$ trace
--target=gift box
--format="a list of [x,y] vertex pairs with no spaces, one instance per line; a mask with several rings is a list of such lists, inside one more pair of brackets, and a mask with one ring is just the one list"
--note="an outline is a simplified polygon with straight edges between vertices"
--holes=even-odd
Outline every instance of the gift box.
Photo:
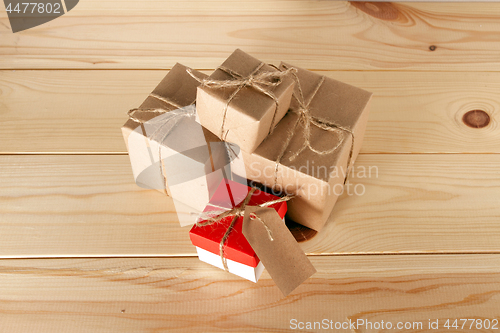
[[[345,179],[360,149],[367,122],[372,93],[297,67],[298,83],[295,88],[289,112],[285,115],[274,130],[253,153],[242,152],[243,160],[232,160],[232,171],[247,178],[288,194],[296,195],[288,204],[287,218],[318,231],[322,228],[330,214],[338,197],[342,192]],[[293,66],[282,63],[279,68],[286,69]]]
[[[228,271],[234,274],[254,282],[257,281],[264,268],[261,262],[242,232],[243,216],[239,216],[230,232],[228,237],[223,245],[224,253],[224,258],[226,259]],[[220,268],[224,268],[220,252],[220,244],[234,217],[230,215],[213,224],[207,225],[203,225],[203,221],[200,221],[200,226],[194,225],[190,231],[190,238],[192,242],[196,247],[199,259]],[[249,193],[251,188],[236,182],[227,180],[221,182],[206,208],[205,212],[226,210],[230,210],[243,202]],[[262,204],[279,198],[260,190],[251,193],[248,204],[253,206]],[[280,218],[284,218],[287,208],[287,202],[280,202],[268,206],[277,212]]]
[[[136,183],[143,188],[156,189],[172,197],[181,226],[194,223],[198,214],[202,212],[222,179],[230,178],[229,161],[226,144],[200,125],[196,120],[196,110],[193,104],[199,82],[186,72],[187,68],[177,63],[137,110],[131,110],[129,119],[121,129],[126,143]],[[202,73],[195,71],[191,72],[199,78],[206,77]]]
[[[187,67],[181,64],[177,63],[173,67],[152,92],[139,107],[138,110],[158,109],[162,109],[170,111],[193,104],[196,98],[196,90],[200,83],[186,72]],[[129,118],[121,128],[125,143],[128,150],[128,138],[131,132],[137,129],[142,124]],[[138,112],[134,116],[142,121],[147,121],[159,115],[153,112]],[[215,142],[220,140],[210,132],[206,130],[207,140]],[[192,69],[193,74],[200,79],[206,78],[207,75]]]
[[289,107],[295,82],[292,76],[288,73],[283,73],[238,49],[219,67],[213,72],[205,83],[198,87],[197,94],[197,110],[201,124],[221,139],[237,144],[241,149],[247,152],[253,152],[286,113]]

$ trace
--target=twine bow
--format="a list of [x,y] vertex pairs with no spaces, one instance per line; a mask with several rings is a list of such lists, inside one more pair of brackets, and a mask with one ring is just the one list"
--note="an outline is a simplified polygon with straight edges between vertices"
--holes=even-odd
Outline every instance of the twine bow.
[[[168,98],[152,93],[149,96],[171,105],[176,109],[170,110],[162,108],[156,108],[144,109],[136,108],[129,110],[127,114],[131,120],[137,123],[141,126],[144,135],[146,136],[146,132],[144,126],[146,122],[153,124],[159,122],[152,119],[163,114],[168,113],[172,116],[165,120],[161,119],[161,125],[150,135],[150,139],[162,143],[176,126],[182,118],[195,118],[195,112],[194,108],[187,109]],[[160,174],[162,175],[164,183],[164,189],[168,194],[168,185],[164,170],[164,166],[162,160],[161,145],[159,145],[158,150]],[[140,115],[153,115],[153,117],[147,117],[151,120],[144,120]],[[158,140],[159,136],[163,131],[163,136]],[[187,106],[196,103],[194,101]],[[169,128],[166,126],[172,126]]]
[[220,132],[220,138],[224,140],[227,136],[229,130],[225,131],[225,124],[228,107],[238,93],[245,87],[250,87],[263,94],[271,98],[275,103],[275,109],[269,131],[269,135],[273,132],[275,125],[275,120],[279,105],[278,97],[268,89],[278,86],[281,82],[283,77],[291,73],[297,72],[295,68],[291,68],[284,71],[259,72],[265,64],[261,62],[249,75],[245,77],[238,73],[230,69],[223,66],[217,68],[221,70],[233,77],[235,79],[227,80],[216,80],[208,78],[201,79],[195,76],[190,68],[187,69],[187,73],[196,80],[203,86],[216,89],[227,88],[236,88],[226,101],[223,110],[223,117]]
[[[345,139],[345,134],[351,135],[352,139],[348,163],[344,181],[345,184],[351,166],[354,144],[354,134],[350,128],[337,124],[334,122],[318,117],[312,115],[309,106],[325,80],[323,75],[306,103],[300,82],[295,72],[292,73],[296,82],[299,94],[298,97],[295,91],[292,95],[299,105],[298,110],[293,110],[299,116],[292,128],[289,132],[282,149],[276,160],[274,186],[277,186],[278,171],[279,165],[292,139],[296,133],[296,129],[301,122],[304,128],[303,130],[304,142],[300,149],[298,150],[289,157],[289,161],[292,161],[300,155],[304,150],[308,148],[315,153],[319,155],[325,155],[330,154],[338,149]],[[318,150],[311,146],[311,127],[313,126],[331,132],[340,133],[342,136],[337,145],[329,149],[323,150]],[[288,66],[282,65],[286,68]]]
[[[253,186],[245,198],[242,203],[233,208],[228,210],[223,207],[212,204],[208,204],[221,210],[218,210],[206,212],[201,214],[199,220],[204,220],[196,223],[196,226],[206,226],[221,222],[225,217],[234,216],[219,244],[219,252],[222,263],[225,270],[228,271],[227,260],[224,255],[224,246],[238,218],[244,215],[246,206],[247,206],[253,194],[258,189]],[[275,200],[271,200],[254,206],[267,207],[277,203],[288,201],[294,197],[289,195]],[[254,213],[250,213],[250,218],[259,220],[267,230],[269,238],[272,242],[273,238],[271,231],[264,221]]]

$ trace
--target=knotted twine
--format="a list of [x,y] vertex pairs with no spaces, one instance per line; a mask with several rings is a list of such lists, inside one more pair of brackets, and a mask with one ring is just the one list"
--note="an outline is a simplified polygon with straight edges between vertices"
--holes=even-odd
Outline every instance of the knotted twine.
[[[220,209],[203,213],[199,217],[196,226],[206,226],[221,222],[225,218],[229,216],[234,216],[232,221],[228,227],[219,245],[220,255],[223,266],[226,271],[228,270],[227,261],[224,255],[224,246],[239,217],[243,215],[248,204],[253,194],[257,190],[254,186],[249,192],[241,204],[229,210],[226,208],[209,203],[208,205]],[[149,96],[155,98],[173,106],[178,109],[170,111],[162,108],[140,109],[137,108],[129,110],[128,115],[130,119],[139,124],[143,125],[146,121],[140,118],[140,115],[153,115],[158,116],[168,112],[172,116],[153,132],[149,138],[156,139],[157,135],[171,122],[174,122],[173,127],[165,132],[159,143],[163,142],[170,133],[171,130],[179,123],[179,119],[186,117],[187,118],[195,117],[195,111],[182,109],[183,107],[168,98],[151,93]],[[265,202],[255,206],[263,207],[267,207],[277,203],[284,202],[289,200],[294,196],[286,196],[278,199]],[[165,190],[168,191],[168,186],[163,167],[163,163],[161,163],[161,146],[159,146],[160,173],[163,177]],[[272,242],[273,239],[271,231],[263,220],[254,213],[251,213],[250,218],[259,220],[267,230],[269,238]],[[190,105],[195,103],[194,100]]]
[[[304,142],[300,149],[298,150],[289,157],[289,161],[292,161],[296,158],[307,148],[319,155],[325,155],[330,154],[337,150],[345,140],[345,133],[349,134],[352,138],[347,168],[344,180],[344,184],[346,183],[352,160],[354,144],[354,134],[350,128],[343,126],[331,121],[317,117],[312,115],[309,106],[326,79],[323,75],[306,103],[300,82],[295,70],[292,74],[297,84],[299,95],[298,97],[295,90],[292,95],[297,102],[299,106],[298,110],[290,110],[298,115],[297,120],[289,132],[282,149],[276,160],[274,186],[277,186],[278,169],[282,159],[296,132],[298,126],[301,122],[304,127],[303,132],[304,138]],[[311,146],[311,129],[312,125],[323,130],[331,132],[341,133],[342,137],[339,141],[337,145],[329,149],[323,150],[318,150]],[[283,65],[288,71],[287,65]]]
[[191,69],[187,68],[186,70],[189,75],[199,82],[201,86],[217,89],[226,88],[236,88],[226,101],[223,110],[223,117],[219,137],[224,140],[229,132],[229,130],[225,131],[225,122],[229,105],[240,91],[245,87],[250,87],[270,98],[275,102],[275,109],[268,134],[272,133],[276,124],[275,125],[275,120],[279,105],[278,99],[270,89],[277,86],[281,83],[284,76],[296,72],[296,68],[291,68],[284,71],[259,72],[266,63],[261,62],[249,75],[245,77],[229,68],[223,66],[219,66],[218,69],[230,75],[234,79],[228,80],[218,80],[207,78],[201,79],[195,76]]
[[[158,142],[159,169],[160,173],[163,178],[164,191],[168,194],[168,188],[167,179],[165,175],[163,161],[162,163],[161,144],[178,124],[182,118],[193,118],[196,116],[194,108],[188,110],[183,108],[183,107],[172,100],[166,97],[151,93],[149,96],[168,104],[177,109],[173,110],[169,110],[164,108],[154,108],[144,109],[136,108],[129,110],[127,114],[131,120],[143,126],[143,124],[147,122],[152,123],[156,123],[152,119],[163,114],[168,113],[172,116],[165,120],[162,119],[162,123],[150,136],[150,140],[154,140]],[[149,119],[151,120],[145,120],[140,118],[141,115],[155,115]],[[156,140],[163,131],[164,133],[160,140]],[[170,129],[164,130],[167,125],[171,125]],[[144,135],[146,135],[145,128],[143,128]],[[194,104],[196,102],[194,101],[187,106]]]
[[[210,206],[221,209],[219,210],[205,212],[201,214],[199,220],[203,220],[196,223],[196,226],[202,227],[219,223],[226,217],[233,216],[233,218],[219,244],[219,254],[225,271],[228,271],[227,260],[224,254],[224,246],[239,217],[244,215],[246,206],[247,206],[253,194],[258,189],[253,186],[246,196],[242,203],[229,210],[223,207],[209,203]],[[253,205],[251,206],[267,207],[277,203],[288,201],[294,197],[289,195],[277,199],[268,201],[257,205]],[[268,234],[269,239],[273,241],[272,232],[263,220],[254,213],[250,213],[250,219],[256,219],[262,223]]]

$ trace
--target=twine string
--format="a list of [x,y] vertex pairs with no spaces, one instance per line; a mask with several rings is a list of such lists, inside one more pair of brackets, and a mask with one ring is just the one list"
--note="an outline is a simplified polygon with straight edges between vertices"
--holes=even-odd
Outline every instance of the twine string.
[[[161,125],[148,137],[152,140],[158,141],[159,170],[163,180],[164,189],[168,194],[168,186],[163,163],[162,161],[161,144],[178,124],[180,119],[185,118],[191,118],[195,117],[195,112],[192,110],[186,110],[180,105],[171,99],[166,97],[152,93],[148,96],[159,100],[176,108],[175,110],[170,110],[163,108],[154,108],[144,109],[136,108],[132,109],[127,112],[129,119],[141,125],[147,122],[153,124],[160,122],[159,120],[154,121],[154,118],[163,114],[168,113],[171,115],[165,122],[162,118]],[[153,115],[155,116],[148,120],[141,119],[139,115]],[[160,140],[155,140],[159,134],[164,131],[164,133]],[[171,125],[171,128],[165,131],[164,130],[167,125]],[[194,104],[196,102],[194,101],[188,105]],[[144,135],[146,135],[144,127]]]
[[249,75],[245,77],[231,69],[223,66],[217,68],[234,78],[230,80],[218,80],[207,78],[201,79],[195,76],[190,68],[186,70],[188,74],[196,80],[203,86],[215,89],[230,88],[235,88],[224,104],[223,115],[220,132],[220,138],[225,140],[230,130],[225,131],[225,124],[229,105],[240,91],[245,87],[250,87],[272,99],[275,103],[275,109],[268,134],[272,133],[276,125],[276,115],[279,107],[279,103],[278,99],[273,92],[268,89],[278,86],[282,81],[283,77],[296,71],[296,68],[291,68],[284,71],[279,70],[270,72],[259,72],[265,64],[262,61]]
[[248,193],[243,202],[239,208],[239,212],[235,214],[230,224],[220,242],[219,245],[220,256],[223,264],[223,266],[226,271],[228,270],[226,257],[224,255],[224,246],[226,241],[234,227],[235,224],[238,219],[242,214],[243,210],[246,206],[250,200],[251,197],[255,190],[255,188],[251,188],[253,189]]
[[255,220],[255,219],[261,222],[262,224],[265,228],[267,232],[268,236],[271,241],[275,241],[274,240],[272,233],[272,232],[265,222],[258,216],[254,213],[252,213],[249,215],[250,219]]
[[[305,101],[304,94],[296,72],[291,73],[295,79],[298,90],[298,95],[295,91],[292,95],[299,105],[298,110],[291,111],[299,115],[291,129],[275,162],[274,182],[274,186],[277,186],[279,166],[290,144],[293,137],[295,136],[297,127],[302,123],[303,129],[304,142],[300,148],[289,157],[289,161],[293,161],[307,148],[316,154],[321,155],[331,154],[339,148],[344,141],[346,133],[352,137],[350,150],[347,168],[344,180],[345,184],[351,166],[354,144],[354,135],[351,129],[328,120],[313,116],[309,108],[312,101],[325,81],[325,77],[323,75],[313,91],[310,95],[307,101]],[[339,138],[338,143],[332,148],[323,150],[319,150],[313,147],[311,143],[311,127],[314,126],[323,130],[336,133]],[[283,65],[287,69],[291,69],[284,65]]]
[[[227,261],[224,252],[225,244],[239,217],[244,215],[246,206],[247,206],[253,194],[258,189],[253,186],[245,198],[242,203],[229,210],[217,205],[209,204],[211,206],[220,209],[213,211],[205,212],[201,214],[199,220],[204,220],[196,223],[197,226],[206,226],[221,222],[225,217],[234,216],[219,244],[219,253],[224,269],[228,272]],[[277,199],[268,201],[254,206],[267,207],[274,204],[287,201],[293,198],[292,194]],[[263,220],[258,217],[255,213],[251,213],[254,215],[250,215],[250,218],[259,220],[267,230],[269,239],[273,241],[272,232]]]

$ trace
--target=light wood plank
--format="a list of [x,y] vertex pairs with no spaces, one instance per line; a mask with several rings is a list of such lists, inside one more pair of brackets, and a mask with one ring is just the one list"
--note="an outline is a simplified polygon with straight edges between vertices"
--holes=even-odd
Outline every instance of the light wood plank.
[[[181,228],[176,221],[170,200],[158,192],[141,189],[134,184],[127,156],[68,156],[5,155],[0,157],[0,257],[140,256],[194,255],[195,251],[188,237],[189,227]],[[376,155],[361,155],[358,159],[349,190],[345,192],[335,207],[330,220],[321,232],[309,241],[301,243],[304,250],[309,254],[386,253],[430,253],[499,252],[500,180],[498,169],[500,155]],[[367,171],[365,177],[359,172]]]
[[[126,111],[139,105],[168,71],[48,71],[0,71],[0,125],[0,153],[36,152],[79,153],[125,153],[126,149],[119,129],[126,119]],[[485,72],[479,73],[391,72],[342,72],[319,72],[328,76],[374,92],[374,97],[362,153],[437,153],[482,153],[500,153],[500,94],[500,73]],[[489,114],[491,121],[485,128],[471,128],[463,123],[462,117],[466,112],[475,109],[483,110]]]
[[[422,3],[382,3],[372,4],[326,1],[150,1],[88,1],[81,1],[70,13],[39,27],[15,34],[11,32],[5,11],[0,16],[0,68],[132,68],[137,69],[170,68],[177,60],[197,68],[213,69],[238,46],[267,62],[283,60],[311,69],[439,70],[499,71],[500,42],[500,4],[496,3]],[[435,51],[428,49],[432,44],[437,47]]]
[[[289,330],[292,318],[303,322],[329,320],[338,322],[363,320],[373,322],[390,322],[395,326],[400,322],[422,323],[423,330],[394,330],[395,332],[428,331],[428,320],[439,320],[441,333],[446,319],[474,318],[483,319],[499,319],[500,295],[500,255],[432,256],[333,256],[311,258],[318,272],[295,290],[290,296],[284,299],[266,272],[257,284],[239,278],[191,258],[145,259],[115,259],[95,260],[81,259],[59,260],[0,260],[0,320],[6,332],[177,332],[284,332]],[[368,330],[365,325],[352,330],[330,330],[350,332],[384,332],[388,330]]]

